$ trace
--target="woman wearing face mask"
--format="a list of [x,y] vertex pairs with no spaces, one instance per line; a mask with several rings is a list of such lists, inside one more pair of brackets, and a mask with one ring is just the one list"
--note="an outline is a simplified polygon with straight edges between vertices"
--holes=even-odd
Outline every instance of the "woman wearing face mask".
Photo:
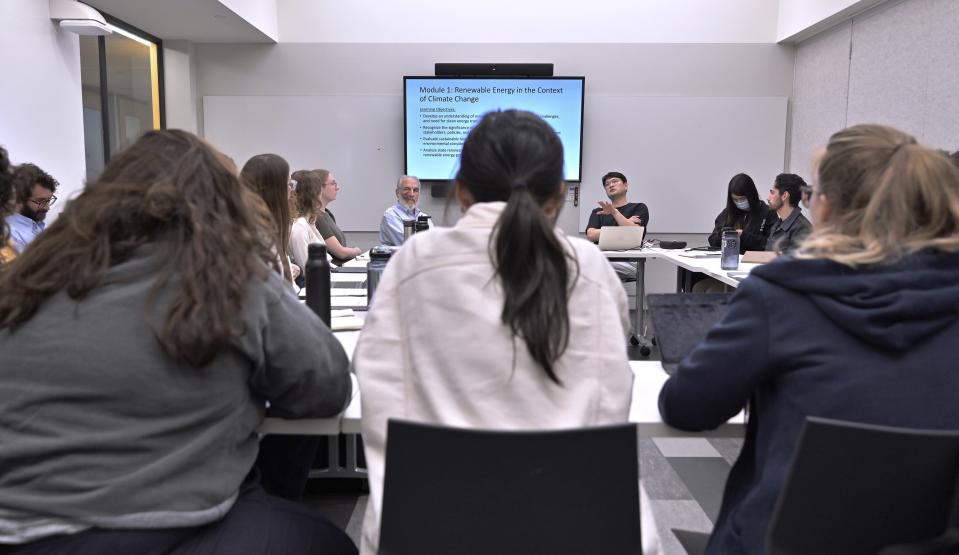
[[708,238],[709,245],[718,248],[721,244],[721,236],[724,228],[731,228],[740,233],[740,254],[750,251],[760,251],[765,249],[767,239],[777,217],[775,212],[769,210],[765,202],[760,200],[757,189],[751,177],[743,173],[734,176],[730,181],[728,187],[726,208],[717,216],[713,231]]

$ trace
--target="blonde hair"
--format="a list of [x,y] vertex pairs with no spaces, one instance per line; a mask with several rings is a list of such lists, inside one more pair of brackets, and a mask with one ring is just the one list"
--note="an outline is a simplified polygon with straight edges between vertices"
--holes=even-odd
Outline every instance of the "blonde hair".
[[820,223],[801,245],[796,255],[800,258],[824,258],[850,266],[888,262],[918,251],[929,249],[951,252],[959,251],[959,170],[937,151],[918,145],[914,137],[890,127],[871,124],[850,127],[832,135],[818,166],[818,189],[812,193],[826,196],[830,209],[828,221]]

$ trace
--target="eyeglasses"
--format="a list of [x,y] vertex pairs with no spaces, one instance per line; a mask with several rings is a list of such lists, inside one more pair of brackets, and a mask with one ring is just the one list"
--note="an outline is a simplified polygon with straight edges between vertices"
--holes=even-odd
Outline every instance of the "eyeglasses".
[[340,187],[336,180],[333,180],[326,183],[325,182],[325,186],[332,186],[339,191]]
[[54,205],[57,199],[56,195],[52,195],[48,198],[39,198],[41,199],[33,198],[29,198],[28,201],[34,204],[39,208],[48,207]]

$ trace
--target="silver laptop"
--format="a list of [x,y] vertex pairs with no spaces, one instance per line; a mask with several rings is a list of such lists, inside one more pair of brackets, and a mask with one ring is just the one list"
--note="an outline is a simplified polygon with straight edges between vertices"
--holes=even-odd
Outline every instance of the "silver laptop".
[[599,241],[599,250],[608,251],[636,250],[642,247],[645,229],[643,226],[602,226]]

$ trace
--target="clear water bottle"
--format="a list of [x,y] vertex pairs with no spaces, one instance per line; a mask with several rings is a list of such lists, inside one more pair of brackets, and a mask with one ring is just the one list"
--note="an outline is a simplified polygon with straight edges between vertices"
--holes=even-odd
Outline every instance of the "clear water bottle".
[[331,322],[331,289],[330,266],[327,256],[326,244],[314,243],[308,246],[308,258],[304,269],[306,290],[306,305],[329,326]]
[[394,248],[384,245],[374,246],[370,251],[370,261],[367,267],[367,290],[368,308],[372,303],[375,291],[389,260],[393,253]]
[[740,240],[739,233],[733,229],[728,228],[723,230],[721,242],[721,270],[734,270],[738,269],[739,263],[740,246],[739,245]]

